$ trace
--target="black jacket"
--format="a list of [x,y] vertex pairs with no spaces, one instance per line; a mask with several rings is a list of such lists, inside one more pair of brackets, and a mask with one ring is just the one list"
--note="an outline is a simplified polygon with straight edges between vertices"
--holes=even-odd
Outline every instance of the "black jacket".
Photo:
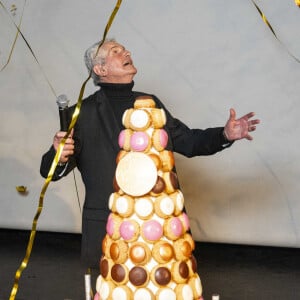
[[[113,192],[113,180],[116,167],[116,157],[120,149],[118,145],[118,135],[123,128],[120,127],[120,120],[117,120],[110,104],[102,89],[83,100],[79,116],[74,128],[75,152],[74,156],[70,159],[66,170],[63,174],[65,177],[73,168],[77,167],[80,171],[85,188],[85,200],[83,209],[82,230],[82,257],[88,267],[92,267],[97,266],[101,255],[101,243],[106,231],[106,221],[109,213],[108,204],[109,195]],[[222,150],[230,145],[225,140],[223,134],[223,127],[211,128],[205,130],[195,129],[190,129],[178,119],[173,118],[157,97],[152,95],[156,103],[156,107],[164,108],[167,116],[167,123],[165,128],[168,133],[169,137],[167,149],[184,155],[190,157],[201,155],[210,155]],[[55,155],[55,151],[53,146],[43,155],[40,170],[42,176],[46,178]],[[62,167],[57,167],[52,179],[54,181],[62,178],[58,175],[62,172]],[[134,98],[145,94],[146,93],[133,92]],[[74,110],[74,106],[69,109],[69,119]]]

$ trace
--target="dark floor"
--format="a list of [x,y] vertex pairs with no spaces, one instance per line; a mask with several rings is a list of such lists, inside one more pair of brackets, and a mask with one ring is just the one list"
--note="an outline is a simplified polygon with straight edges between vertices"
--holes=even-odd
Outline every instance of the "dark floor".
[[[211,300],[212,294],[216,293],[220,295],[220,300],[261,300],[278,300],[291,300],[300,299],[300,249],[296,249],[250,246],[203,243],[197,243],[197,247],[194,253],[198,260],[198,272],[202,280],[204,291],[204,300]],[[16,300],[84,300],[84,275],[85,271],[80,262],[80,235],[59,233],[37,232],[31,256],[27,267],[23,272],[19,284]],[[15,274],[24,257],[30,232],[0,229],[0,300],[8,300],[13,286]],[[92,270],[92,289],[98,273],[97,270]]]

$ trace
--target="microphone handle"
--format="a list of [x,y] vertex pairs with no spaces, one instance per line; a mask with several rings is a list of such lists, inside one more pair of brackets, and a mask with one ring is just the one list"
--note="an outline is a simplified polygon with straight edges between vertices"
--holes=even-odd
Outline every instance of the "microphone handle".
[[59,108],[60,125],[60,129],[61,131],[65,131],[65,133],[68,129],[67,112],[67,107],[65,108]]

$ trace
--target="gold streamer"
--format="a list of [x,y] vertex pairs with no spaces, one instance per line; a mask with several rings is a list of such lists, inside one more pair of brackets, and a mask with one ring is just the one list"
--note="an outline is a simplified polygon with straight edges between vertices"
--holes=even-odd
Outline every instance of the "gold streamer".
[[[48,84],[51,90],[55,97],[56,99],[57,97],[56,93],[55,91],[49,80],[41,66],[33,50],[25,37],[20,29],[21,21],[20,22],[19,26],[14,22],[5,6],[3,5],[1,1],[0,0],[0,4],[1,6],[10,17],[12,22],[16,28],[17,30],[16,36],[12,47],[10,53],[8,60],[4,66],[2,67],[0,71],[1,71],[7,66],[10,61],[13,51],[15,47],[15,44],[19,34],[21,34],[20,35],[26,44],[31,53],[39,67],[40,70]],[[24,6],[25,8],[25,3]],[[23,10],[24,12],[24,7]],[[23,17],[23,12],[22,15]]]
[[[8,58],[6,62],[1,69],[0,72],[4,70],[9,63],[11,59],[13,51],[14,51],[15,46],[19,33],[19,32],[22,22],[24,12],[26,3],[26,0],[25,0],[21,15],[20,20],[18,25],[15,24],[15,27],[16,25],[18,29],[12,45]],[[11,17],[5,6],[3,5],[1,1],[0,0],[0,5],[10,17],[11,19]]]
[[[32,223],[32,227],[31,232],[24,259],[23,260],[15,275],[14,284],[10,296],[9,300],[14,300],[18,290],[19,285],[19,281],[23,271],[27,266],[32,250],[33,245],[36,233],[37,224],[38,220],[43,208],[43,202],[46,191],[52,179],[55,170],[59,161],[66,140],[75,124],[77,120],[79,115],[83,97],[85,87],[87,83],[91,77],[91,71],[88,77],[82,84],[77,102],[72,118],[70,125],[66,134],[59,144],[57,151],[52,163],[46,179],[43,186],[40,194],[38,208]],[[102,42],[99,46],[97,52],[98,52],[105,39],[107,34],[123,0],[118,0],[116,5],[110,17],[103,34]]]
[[259,13],[261,16],[264,22],[268,27],[271,31],[275,37],[279,42],[285,49],[291,57],[293,57],[299,64],[300,62],[300,61],[297,57],[293,55],[285,45],[277,36],[275,32],[265,15],[258,6],[255,2],[256,1],[252,0],[251,1],[256,8]]

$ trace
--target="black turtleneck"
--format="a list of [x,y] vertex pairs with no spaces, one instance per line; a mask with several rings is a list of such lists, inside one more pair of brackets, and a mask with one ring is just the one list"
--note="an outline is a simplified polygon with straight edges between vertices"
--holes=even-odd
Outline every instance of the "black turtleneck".
[[104,83],[100,83],[101,90],[104,92],[109,101],[111,105],[116,118],[120,124],[120,127],[122,127],[122,117],[125,110],[133,107],[134,102],[133,93],[132,89],[134,85],[134,84],[133,80],[131,83],[126,84]]

